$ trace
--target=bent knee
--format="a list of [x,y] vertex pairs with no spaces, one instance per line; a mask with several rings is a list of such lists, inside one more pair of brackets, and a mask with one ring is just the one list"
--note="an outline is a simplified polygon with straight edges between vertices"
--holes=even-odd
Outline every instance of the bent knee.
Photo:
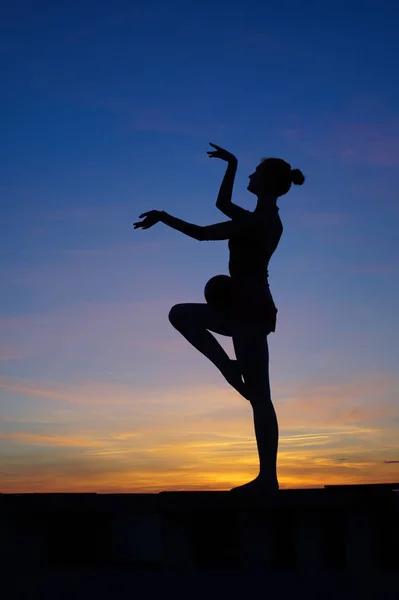
[[186,317],[187,311],[187,305],[185,304],[176,304],[170,309],[169,314],[169,320],[172,325],[176,327],[184,321]]

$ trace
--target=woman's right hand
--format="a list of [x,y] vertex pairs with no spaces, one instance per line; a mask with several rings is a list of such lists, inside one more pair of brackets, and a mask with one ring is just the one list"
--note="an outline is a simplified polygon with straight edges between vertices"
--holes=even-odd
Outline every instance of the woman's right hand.
[[218,158],[225,161],[229,164],[237,164],[237,158],[233,154],[219,146],[213,143],[210,143],[210,147],[211,146],[216,149],[212,151],[207,151],[208,156],[211,158]]
[[143,230],[148,229],[158,223],[162,218],[162,211],[154,210],[153,210],[140,214],[139,218],[144,220],[133,224],[134,229],[142,228]]

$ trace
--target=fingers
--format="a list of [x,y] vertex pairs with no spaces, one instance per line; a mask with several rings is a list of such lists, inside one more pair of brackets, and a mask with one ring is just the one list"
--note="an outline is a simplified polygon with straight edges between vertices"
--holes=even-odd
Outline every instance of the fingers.
[[144,227],[147,223],[148,224],[149,219],[147,218],[142,221],[137,222],[133,223],[134,228]]
[[134,225],[134,229],[137,229],[142,228],[140,229],[145,230],[151,227],[153,225],[151,224],[144,225],[144,223],[135,223]]
[[133,224],[134,229],[136,229],[140,228],[144,230],[145,230],[153,226],[154,225],[154,221],[153,221],[147,217],[142,221],[134,223]]
[[146,213],[142,213],[140,216],[139,214],[139,218],[143,218],[147,216],[149,213],[150,212],[144,212]]
[[223,149],[221,147],[213,143],[209,142],[209,146],[210,145],[216,149],[219,150]]

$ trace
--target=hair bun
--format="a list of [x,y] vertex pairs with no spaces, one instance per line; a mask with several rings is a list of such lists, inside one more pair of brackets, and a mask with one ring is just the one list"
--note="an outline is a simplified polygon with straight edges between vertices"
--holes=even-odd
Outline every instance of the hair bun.
[[304,183],[305,179],[305,178],[301,170],[297,169],[292,169],[291,172],[291,180],[293,184],[297,185],[301,185]]

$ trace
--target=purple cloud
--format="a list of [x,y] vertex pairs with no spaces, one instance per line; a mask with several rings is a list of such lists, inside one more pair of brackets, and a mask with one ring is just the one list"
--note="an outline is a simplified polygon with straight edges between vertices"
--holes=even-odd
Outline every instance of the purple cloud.
[[280,128],[280,135],[299,147],[310,156],[327,160],[340,160],[344,162],[365,164],[386,167],[399,167],[399,117],[391,117],[382,122],[350,121],[341,121],[323,116],[323,125],[315,119],[305,123],[297,117],[294,121],[287,119],[288,123]]
[[348,224],[351,220],[351,216],[347,213],[339,212],[308,212],[300,215],[299,220],[300,224],[305,227],[315,228],[326,227],[336,227]]

